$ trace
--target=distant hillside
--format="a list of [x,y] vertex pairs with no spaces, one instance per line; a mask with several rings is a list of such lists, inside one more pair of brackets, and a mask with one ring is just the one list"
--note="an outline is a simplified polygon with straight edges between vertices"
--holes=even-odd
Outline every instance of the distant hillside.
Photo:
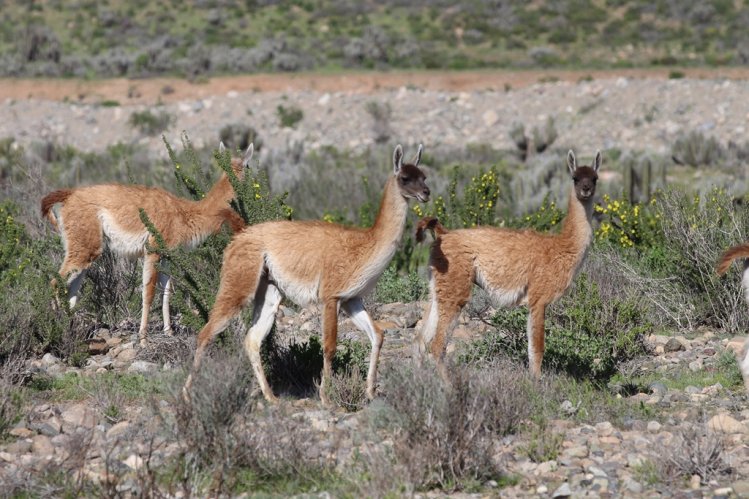
[[707,0],[693,3],[679,0],[581,0],[529,1],[506,0],[453,2],[418,0],[358,1],[354,0],[240,1],[229,0],[163,1],[82,0],[0,1],[0,76],[69,76],[80,77],[178,75],[193,78],[214,74],[364,68],[443,69],[545,67],[620,67],[662,65],[739,65],[749,63],[749,11],[744,0]]

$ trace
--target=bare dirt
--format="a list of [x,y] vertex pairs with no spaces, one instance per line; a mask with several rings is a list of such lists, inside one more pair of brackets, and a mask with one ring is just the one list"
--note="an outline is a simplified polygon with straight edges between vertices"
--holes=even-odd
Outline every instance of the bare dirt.
[[290,91],[344,92],[371,93],[408,86],[437,91],[463,91],[517,89],[545,81],[562,81],[575,82],[591,78],[596,80],[622,77],[629,78],[666,79],[676,71],[691,79],[722,79],[749,80],[749,68],[739,67],[709,68],[664,68],[588,70],[499,70],[454,72],[434,71],[307,73],[261,74],[217,77],[194,82],[178,78],[78,80],[70,79],[0,79],[0,100],[11,99],[17,100],[32,99],[60,101],[99,102],[103,100],[113,100],[130,104],[144,104],[204,98],[229,92],[279,92]]

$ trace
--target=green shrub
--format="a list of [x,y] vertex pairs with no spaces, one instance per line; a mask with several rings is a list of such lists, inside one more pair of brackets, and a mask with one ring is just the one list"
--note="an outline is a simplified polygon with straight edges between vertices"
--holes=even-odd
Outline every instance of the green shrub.
[[412,271],[405,275],[400,275],[394,265],[390,265],[384,272],[377,283],[375,294],[375,300],[380,303],[404,302],[405,303],[419,300],[425,296],[426,292],[426,284],[416,271]]
[[142,133],[151,136],[160,134],[170,126],[174,120],[174,116],[165,111],[153,112],[148,109],[143,111],[136,111],[131,114],[128,123]]
[[303,112],[300,108],[293,106],[286,107],[282,105],[277,105],[277,114],[279,118],[280,126],[286,128],[294,128],[298,122],[302,120],[304,116]]
[[723,147],[715,137],[709,136],[705,136],[701,131],[692,131],[677,138],[672,147],[672,156],[677,159],[680,163],[694,167],[711,166],[718,165],[725,157],[726,153]]

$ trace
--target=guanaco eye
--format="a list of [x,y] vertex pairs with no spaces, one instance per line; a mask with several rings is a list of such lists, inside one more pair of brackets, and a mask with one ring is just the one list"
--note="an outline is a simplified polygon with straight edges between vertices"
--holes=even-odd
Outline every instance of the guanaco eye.
[[410,177],[401,177],[401,179],[404,183],[408,183],[410,181]]
[[578,183],[579,179],[578,177],[573,177],[573,181],[574,183]]

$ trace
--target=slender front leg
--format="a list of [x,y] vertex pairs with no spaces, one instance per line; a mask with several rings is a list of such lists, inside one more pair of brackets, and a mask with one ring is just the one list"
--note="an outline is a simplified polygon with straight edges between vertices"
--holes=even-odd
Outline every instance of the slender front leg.
[[266,400],[273,402],[278,401],[268,382],[263,369],[260,352],[262,342],[271,330],[275,320],[275,315],[281,302],[282,296],[277,287],[273,284],[268,282],[267,278],[263,278],[259,283],[254,302],[252,325],[244,340],[244,348],[249,358],[257,381]]
[[544,353],[545,331],[544,333],[545,310],[545,304],[540,304],[529,305],[529,314],[527,326],[529,368],[531,373],[535,378],[539,378],[541,374],[541,367]]
[[331,404],[326,392],[328,388],[332,374],[332,363],[335,355],[337,343],[337,312],[338,300],[335,298],[325,300],[323,307],[322,319],[323,337],[323,348],[324,362],[320,388],[320,397],[323,404],[327,406]]
[[87,269],[83,269],[79,271],[73,271],[68,278],[68,289],[69,309],[72,310],[75,306],[79,298],[82,282],[87,272]]
[[158,280],[158,273],[156,267],[159,258],[159,254],[146,254],[143,263],[143,281],[142,304],[142,316],[139,331],[140,345],[144,347],[147,343],[146,338],[147,334],[148,316],[155,292],[156,285]]
[[358,328],[366,333],[371,343],[371,349],[370,360],[367,378],[367,396],[370,400],[374,398],[377,376],[377,368],[379,356],[384,339],[384,335],[381,329],[375,325],[365,308],[362,299],[358,297],[342,303],[342,307]]
[[162,272],[159,275],[159,282],[160,286],[163,291],[163,302],[162,306],[163,322],[163,330],[165,334],[171,336],[172,334],[172,330],[170,316],[170,298],[173,291],[172,279],[170,275]]

